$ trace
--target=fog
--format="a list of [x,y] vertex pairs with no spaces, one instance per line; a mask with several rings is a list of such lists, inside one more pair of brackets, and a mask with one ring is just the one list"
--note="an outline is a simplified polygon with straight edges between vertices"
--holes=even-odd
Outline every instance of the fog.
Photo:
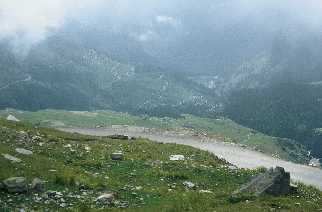
[[274,32],[283,28],[298,25],[304,26],[306,30],[321,30],[322,16],[322,3],[318,0],[283,0],[264,1],[244,0],[206,0],[202,1],[182,0],[142,0],[138,1],[124,0],[32,0],[25,1],[16,0],[0,0],[0,40],[10,41],[11,46],[20,51],[46,39],[47,36],[64,26],[70,19],[84,26],[89,26],[105,27],[109,32],[125,33],[140,42],[158,46],[158,42],[169,44],[176,39],[181,39],[196,32],[200,34],[219,31],[230,28],[241,28],[246,31],[263,30],[264,35],[267,31]]

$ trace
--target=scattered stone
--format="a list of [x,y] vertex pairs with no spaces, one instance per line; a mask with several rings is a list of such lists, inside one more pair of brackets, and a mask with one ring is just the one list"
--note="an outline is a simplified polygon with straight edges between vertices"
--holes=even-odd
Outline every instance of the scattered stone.
[[26,179],[23,177],[11,177],[13,178],[9,178],[3,181],[4,188],[7,192],[12,193],[22,193],[27,192],[28,189]]
[[139,186],[135,187],[135,190],[142,190],[144,188],[142,186]]
[[183,185],[187,188],[191,189],[195,188],[195,184],[191,182],[187,181],[186,181],[182,183],[184,184]]
[[67,145],[62,146],[66,148],[71,148],[73,146],[71,144],[67,144]]
[[183,155],[171,155],[169,159],[172,161],[176,161],[185,160],[185,156]]
[[321,167],[321,163],[319,159],[314,158],[310,160],[309,165],[309,166],[316,167]]
[[55,191],[50,191],[52,190],[48,191],[47,190],[46,194],[48,197],[49,198],[58,200],[59,199],[63,197],[63,194],[61,192]]
[[20,142],[29,142],[30,140],[30,138],[27,132],[23,131],[19,131],[21,132],[18,132],[17,136],[17,140]]
[[19,122],[21,121],[14,116],[10,114],[6,119],[6,120],[15,122]]
[[60,207],[64,208],[68,205],[66,203],[62,203],[61,202]]
[[115,194],[113,193],[105,193],[107,194],[103,194],[97,198],[96,199],[95,201],[102,204],[108,204],[106,205],[113,203],[113,202],[115,199]]
[[85,150],[87,151],[91,151],[91,148],[89,146],[85,146]]
[[4,158],[13,162],[18,163],[22,162],[22,160],[11,155],[7,154],[2,154]]
[[229,165],[228,168],[229,170],[233,171],[238,170],[238,167],[233,165]]
[[205,193],[212,194],[214,192],[207,190],[199,190],[199,193]]
[[21,154],[27,155],[31,155],[34,153],[32,151],[21,148],[16,148],[15,151]]
[[108,138],[118,140],[128,140],[133,139],[126,135],[110,135],[112,136],[107,136]]
[[238,190],[233,193],[231,197],[231,201],[236,202],[252,198],[261,196],[265,194],[276,196],[285,195],[289,194],[291,192],[290,179],[290,172],[285,172],[284,168],[280,167],[276,167],[275,169],[272,168],[264,173],[259,175],[252,180],[248,183],[244,185]]
[[37,142],[41,141],[42,137],[35,135],[37,136],[34,136],[31,138],[33,142]]
[[124,156],[122,152],[116,152],[111,154],[111,158],[112,160],[116,160],[119,161],[124,159]]
[[45,182],[42,180],[38,178],[36,178],[32,181],[31,188],[32,190],[40,192],[44,191]]

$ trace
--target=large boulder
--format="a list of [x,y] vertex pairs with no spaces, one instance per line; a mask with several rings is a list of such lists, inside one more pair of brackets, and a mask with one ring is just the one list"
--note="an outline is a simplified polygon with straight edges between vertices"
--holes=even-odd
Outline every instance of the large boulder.
[[11,177],[13,178],[9,178],[3,181],[4,188],[7,192],[12,193],[22,193],[27,192],[28,188],[28,185],[26,179],[23,177]]
[[12,115],[8,115],[6,119],[6,120],[16,122],[20,122],[20,120],[16,118],[16,117]]
[[271,195],[275,196],[286,195],[291,192],[290,179],[290,172],[285,172],[284,168],[280,167],[276,167],[275,169],[272,168],[254,178],[248,183],[244,185],[239,189],[232,194],[231,200],[236,201],[258,197],[264,195]]

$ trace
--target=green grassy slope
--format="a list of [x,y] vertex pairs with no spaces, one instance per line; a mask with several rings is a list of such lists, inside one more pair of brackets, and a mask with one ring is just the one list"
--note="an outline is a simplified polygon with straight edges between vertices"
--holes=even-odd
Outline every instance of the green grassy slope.
[[[0,210],[5,211],[12,211],[25,207],[26,211],[35,210],[44,210],[95,211],[99,209],[105,209],[109,211],[122,211],[117,207],[128,204],[127,211],[266,211],[276,209],[283,211],[315,211],[322,208],[321,193],[314,189],[300,185],[299,193],[293,196],[275,197],[263,197],[255,200],[233,204],[229,202],[229,197],[232,192],[259,171],[247,170],[230,170],[225,162],[209,153],[185,146],[159,144],[142,139],[133,141],[112,140],[104,137],[90,137],[64,133],[48,129],[40,129],[24,124],[10,123],[6,121],[0,120],[0,153],[12,155],[22,159],[23,163],[12,163],[0,156],[0,180],[15,176],[22,176],[30,180],[37,176],[46,181],[45,190],[54,190],[62,193],[65,204],[64,208],[61,207],[61,200],[46,199],[43,194],[30,193],[17,195],[0,192]],[[95,202],[95,198],[105,191],[114,191],[117,195],[117,201],[109,206],[103,206]],[[125,157],[124,161],[115,162],[110,159],[110,154],[115,151],[124,151]],[[33,150],[33,155],[25,156],[16,153],[14,149],[18,147]],[[186,161],[169,161],[170,154],[182,154],[186,156]],[[39,138],[32,141],[18,139],[22,133],[21,131],[27,132],[30,138],[38,134]],[[188,189],[183,185],[183,181],[190,181],[196,184],[195,189]],[[207,190],[213,193],[200,193],[201,190]],[[91,147],[89,151],[84,148]]]
[[12,114],[19,119],[43,126],[64,126],[89,127],[119,125],[132,125],[152,128],[176,130],[188,129],[194,132],[201,133],[207,133],[208,136],[227,142],[231,142],[247,146],[258,151],[284,159],[300,163],[306,163],[308,159],[306,149],[302,146],[290,140],[267,136],[254,130],[239,125],[229,119],[223,118],[217,119],[201,118],[190,115],[186,115],[181,118],[174,119],[170,118],[142,117],[130,115],[125,113],[120,113],[109,111],[81,112],[74,112],[51,110],[46,110],[35,112],[27,112],[12,110],[0,111],[0,116],[6,117],[10,114]]

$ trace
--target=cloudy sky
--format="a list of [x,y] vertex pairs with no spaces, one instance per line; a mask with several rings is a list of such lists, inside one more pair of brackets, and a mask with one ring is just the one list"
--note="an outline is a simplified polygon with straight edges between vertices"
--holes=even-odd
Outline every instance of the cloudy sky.
[[183,36],[198,30],[201,31],[205,28],[218,30],[244,22],[250,23],[254,26],[270,27],[272,30],[280,28],[282,23],[291,21],[295,23],[302,24],[308,27],[320,29],[322,21],[322,4],[320,0],[229,0],[205,0],[201,1],[193,0],[139,0],[135,1],[131,0],[0,0],[0,40],[9,40],[15,46],[31,45],[44,40],[50,32],[57,30],[65,24],[67,20],[75,20],[83,24],[96,24],[105,25],[112,30],[122,30],[126,29],[131,36],[141,42],[150,42],[155,41],[170,34]]

